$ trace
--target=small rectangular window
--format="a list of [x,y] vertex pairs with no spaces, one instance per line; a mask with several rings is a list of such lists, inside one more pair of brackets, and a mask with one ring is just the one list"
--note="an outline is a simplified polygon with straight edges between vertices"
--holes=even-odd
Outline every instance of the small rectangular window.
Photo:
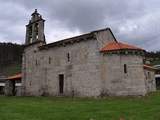
[[151,75],[149,71],[148,74],[148,79],[151,79]]
[[70,53],[67,53],[67,61],[70,62]]
[[124,73],[127,73],[127,66],[128,65],[124,64]]
[[50,65],[51,64],[51,60],[52,60],[50,56],[48,61]]
[[36,58],[36,67],[38,64],[38,62]]

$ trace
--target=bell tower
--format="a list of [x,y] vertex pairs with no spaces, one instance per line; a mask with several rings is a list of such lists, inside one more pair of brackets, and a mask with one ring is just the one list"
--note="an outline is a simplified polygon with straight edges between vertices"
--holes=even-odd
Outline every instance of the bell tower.
[[32,14],[31,20],[29,20],[29,24],[27,25],[26,26],[26,33],[25,44],[28,45],[33,43],[38,42],[40,41],[45,43],[44,27],[44,23],[45,21],[42,17],[37,11],[37,9],[35,9],[35,10]]

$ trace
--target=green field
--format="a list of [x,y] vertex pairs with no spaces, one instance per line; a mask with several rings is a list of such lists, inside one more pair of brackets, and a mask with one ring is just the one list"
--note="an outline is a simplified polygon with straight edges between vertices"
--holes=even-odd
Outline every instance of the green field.
[[122,119],[121,120],[160,120],[160,92],[156,92],[144,97],[116,97],[100,98],[96,99],[86,98],[73,98],[56,97],[58,98],[52,97],[7,97],[1,96],[0,99],[0,120],[120,120],[121,117]]

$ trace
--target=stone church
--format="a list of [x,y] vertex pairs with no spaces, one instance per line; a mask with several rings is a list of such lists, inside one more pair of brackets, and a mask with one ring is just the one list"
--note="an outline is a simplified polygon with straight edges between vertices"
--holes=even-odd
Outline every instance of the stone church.
[[144,95],[149,92],[156,90],[155,83],[154,74],[154,70],[151,66],[144,65],[144,58],[145,50],[135,46],[120,42],[116,39],[110,28],[103,29],[94,31],[89,33],[55,42],[46,45],[44,30],[44,23],[45,21],[39,13],[35,10],[28,25],[26,25],[26,32],[25,47],[23,55],[22,74],[22,87],[23,95],[30,96],[67,96],[90,97],[107,96]]

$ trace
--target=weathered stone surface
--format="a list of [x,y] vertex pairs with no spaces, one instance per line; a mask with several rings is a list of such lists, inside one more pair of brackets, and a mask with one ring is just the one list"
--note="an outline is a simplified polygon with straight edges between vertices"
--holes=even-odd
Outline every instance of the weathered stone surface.
[[[105,86],[104,89],[106,88],[108,93],[108,94],[115,95],[144,95],[147,93],[145,83],[145,79],[143,65],[143,60],[142,56],[134,55],[116,55],[118,54],[109,55],[105,54],[103,60],[104,60],[102,74]],[[128,65],[127,66],[127,73],[124,73],[124,64]]]
[[14,85],[13,81],[7,80],[6,79],[5,86],[5,95],[8,96],[13,96],[14,92],[13,94]]
[[144,72],[145,76],[145,80],[146,84],[145,82],[147,90],[149,92],[156,91],[156,87],[155,78],[155,71],[151,70],[149,70],[145,69]]
[[[45,43],[42,41],[37,42],[34,44],[30,44],[27,42],[28,46],[25,48],[23,56],[22,75],[22,89],[24,95],[33,96],[49,95],[52,96],[64,95],[67,96],[86,96],[90,97],[92,96],[96,97],[100,96],[115,95],[117,96],[122,95],[145,95],[146,93],[155,89],[155,84],[150,85],[150,82],[146,82],[143,66],[143,57],[140,55],[114,54],[109,54],[101,53],[100,50],[104,46],[111,41],[116,41],[110,29],[103,29],[105,30],[96,31],[86,35],[79,37],[75,37],[73,41],[72,37],[71,39],[64,40],[58,43],[54,43],[49,45],[42,45]],[[60,89],[59,76],[63,74],[64,76],[64,83],[63,94],[60,94],[59,87]],[[124,73],[124,64],[128,65],[127,66],[127,73]]]

